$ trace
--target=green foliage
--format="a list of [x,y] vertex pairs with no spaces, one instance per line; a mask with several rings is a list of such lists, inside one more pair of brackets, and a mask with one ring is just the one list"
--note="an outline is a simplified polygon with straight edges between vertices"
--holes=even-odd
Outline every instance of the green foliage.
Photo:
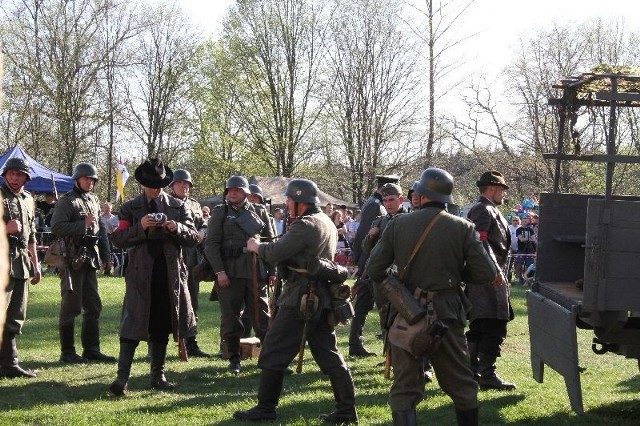
[[[226,362],[217,358],[179,361],[175,345],[171,343],[166,375],[178,385],[175,392],[159,392],[149,389],[149,363],[144,358],[148,349],[143,341],[138,347],[126,398],[116,398],[109,393],[108,385],[116,377],[116,364],[64,365],[58,362],[59,352],[57,317],[59,306],[59,285],[56,277],[48,274],[40,284],[31,287],[28,317],[22,335],[18,339],[18,348],[22,365],[39,370],[37,379],[0,380],[0,424],[31,425],[120,425],[143,424],[165,425],[242,424],[231,419],[232,411],[251,408],[256,402],[259,373],[255,360],[243,361],[243,372],[236,378],[226,372]],[[513,288],[513,303],[517,318],[509,324],[509,335],[497,367],[502,376],[518,385],[518,389],[510,393],[488,391],[479,393],[481,424],[580,425],[635,425],[640,412],[637,396],[640,389],[637,361],[611,355],[595,355],[590,349],[591,332],[578,330],[580,365],[586,371],[581,375],[586,415],[578,416],[571,412],[563,378],[548,367],[543,385],[532,380],[529,353],[529,343],[524,289]],[[317,414],[333,410],[334,403],[328,379],[323,376],[307,350],[303,374],[286,376],[276,424],[299,425],[321,425]],[[357,388],[357,405],[361,424],[391,424],[391,414],[387,404],[390,381],[383,379],[381,356],[364,359],[346,358]],[[102,350],[108,354],[117,355],[119,318],[124,286],[123,279],[118,277],[100,277],[100,287],[104,308],[101,318]],[[217,302],[207,301],[211,283],[201,283],[198,342],[205,351],[216,353],[218,348],[220,315]],[[417,407],[420,424],[455,424],[452,402],[436,384],[427,384],[425,400]],[[378,324],[376,313],[370,314],[366,332],[366,347],[380,355],[383,344],[374,337]],[[348,327],[339,327],[337,331],[340,351],[348,352]]]

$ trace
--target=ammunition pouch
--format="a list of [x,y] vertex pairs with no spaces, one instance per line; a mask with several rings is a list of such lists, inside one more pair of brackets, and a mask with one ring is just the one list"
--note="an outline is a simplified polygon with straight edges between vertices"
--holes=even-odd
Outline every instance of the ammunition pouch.
[[28,247],[27,243],[23,236],[8,235],[8,240],[10,248],[25,249]]
[[414,325],[426,316],[427,311],[410,292],[408,288],[394,275],[389,275],[382,282],[379,287],[381,293],[392,305],[397,311],[400,317],[404,319],[408,325]]
[[349,275],[349,271],[346,267],[342,266],[331,260],[325,258],[315,257],[308,261],[306,269],[308,276],[321,281],[326,281],[333,283],[341,284],[345,282]]
[[251,211],[248,211],[235,217],[234,221],[249,237],[253,237],[261,232],[265,225],[265,224],[257,215],[257,214]]
[[354,317],[355,314],[353,306],[350,300],[349,301],[351,290],[347,284],[329,283],[329,291],[331,299],[331,310],[328,316],[328,322],[330,326],[334,327],[338,325],[346,325],[350,319]]
[[65,255],[66,250],[64,240],[59,239],[52,242],[47,249],[44,256],[44,262],[49,266],[60,270],[66,268]]
[[246,245],[240,242],[231,240],[224,240],[222,246],[222,254],[224,258],[232,258],[241,256],[242,254],[246,252]]

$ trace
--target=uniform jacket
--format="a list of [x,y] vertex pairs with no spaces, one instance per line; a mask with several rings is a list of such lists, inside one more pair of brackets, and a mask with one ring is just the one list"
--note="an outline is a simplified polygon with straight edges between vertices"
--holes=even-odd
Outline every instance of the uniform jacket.
[[[504,269],[508,259],[508,255],[511,244],[511,234],[506,220],[493,203],[482,195],[478,201],[471,209],[468,214],[468,218],[475,224],[475,228],[478,232],[487,231],[487,241],[484,246],[489,255],[494,258],[499,268]],[[467,293],[472,305],[470,320],[485,318],[491,319],[510,320],[513,314],[510,305],[510,283],[506,283],[498,287],[492,285],[482,286],[472,286],[467,289]]]
[[380,216],[386,215],[386,211],[383,205],[381,196],[377,191],[366,201],[361,210],[360,218],[360,223],[353,242],[353,251],[354,261],[358,266],[360,271],[364,271],[365,264],[367,259],[366,255],[363,253],[362,248],[363,241],[370,229],[373,221]]
[[[5,224],[13,218],[21,222],[22,226],[22,232],[14,234],[15,239],[9,241],[9,252],[10,274],[11,278],[26,279],[30,278],[31,262],[27,246],[36,242],[35,215],[35,206],[34,201],[30,193],[24,190],[18,193],[13,192],[4,182],[1,188],[2,196],[4,200],[3,219]],[[22,243],[16,243],[19,239]]]
[[[246,243],[250,236],[269,241],[276,238],[268,214],[264,208],[253,204],[245,200],[244,204],[238,209],[226,203],[215,207],[212,212],[209,220],[207,236],[205,242],[205,255],[212,267],[213,271],[217,273],[223,271],[231,278],[252,279],[252,254],[246,251]],[[236,222],[240,215],[252,214],[258,217],[264,225],[260,231],[253,235],[248,235]],[[260,278],[266,279],[266,267],[261,267],[262,272]]]
[[389,222],[398,215],[407,213],[407,212],[402,205],[399,210],[393,215],[388,213],[384,215],[377,217],[371,224],[368,231],[372,228],[376,227],[380,230],[379,234],[375,238],[370,238],[367,233],[363,238],[362,245],[363,256],[368,257],[371,251],[381,236]]
[[[441,291],[434,299],[434,307],[440,319],[457,320],[461,326],[466,324],[467,313],[458,289],[463,282],[472,287],[479,287],[474,284],[482,284],[486,287],[496,276],[497,270],[484,249],[471,222],[445,212],[432,229],[405,273],[403,280],[412,293],[415,288],[420,288],[425,291]],[[421,209],[410,214],[401,215],[390,222],[380,240],[372,250],[367,270],[374,283],[381,283],[387,275],[387,268],[395,263],[399,271],[404,269],[418,240],[429,223],[445,206],[440,203],[429,203]]]
[[113,242],[117,246],[127,250],[128,258],[128,266],[125,273],[126,289],[121,320],[120,337],[136,340],[144,340],[148,339],[151,286],[161,284],[150,282],[154,261],[147,249],[147,244],[162,244],[163,250],[167,265],[167,280],[170,292],[174,339],[194,333],[195,321],[187,285],[187,272],[182,253],[182,246],[191,247],[197,245],[197,234],[190,211],[182,201],[162,192],[159,210],[167,215],[167,220],[177,221],[177,232],[157,234],[143,230],[140,221],[148,212],[148,203],[144,193],[123,204],[120,210],[120,225],[112,235]]
[[[204,219],[203,220],[202,209],[200,203],[196,200],[190,197],[188,197],[183,201],[192,213],[194,225],[196,230],[200,229],[203,225]],[[198,255],[198,251],[197,247],[188,247],[184,246],[183,249],[183,253],[186,265],[189,268],[195,267],[199,263]]]
[[[303,215],[290,224],[286,232],[276,242],[260,245],[259,256],[267,262],[279,264],[279,269],[287,277],[282,289],[282,293],[278,301],[278,306],[287,307],[294,307],[299,306],[301,296],[308,291],[308,279],[301,274],[291,271],[288,266],[300,269],[305,269],[309,260],[318,257],[334,260],[337,244],[337,235],[334,224],[329,217],[316,207],[311,207]],[[326,287],[321,285],[318,289],[325,308],[330,307],[330,300]]]
[[[88,248],[87,256],[90,257],[91,266],[95,269],[99,268],[102,262],[106,262],[111,261],[110,245],[104,224],[99,218],[101,213],[99,200],[93,193],[85,193],[75,186],[73,189],[65,194],[56,202],[51,220],[51,231],[59,238],[69,237],[73,241],[73,245],[79,249],[82,236],[86,233],[87,235],[98,236],[98,244]],[[86,228],[84,218],[89,214],[93,214],[97,219],[91,228]],[[78,252],[66,254],[71,258]]]

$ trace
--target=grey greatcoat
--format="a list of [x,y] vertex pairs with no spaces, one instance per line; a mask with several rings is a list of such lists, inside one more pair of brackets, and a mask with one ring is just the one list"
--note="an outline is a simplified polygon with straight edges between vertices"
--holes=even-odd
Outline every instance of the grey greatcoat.
[[[167,280],[170,290],[172,327],[174,340],[194,334],[195,320],[187,287],[187,271],[182,252],[181,246],[196,246],[198,238],[191,212],[183,202],[163,192],[160,196],[161,204],[159,211],[165,213],[168,220],[174,220],[178,223],[176,233],[163,233],[156,236],[151,230],[145,231],[140,223],[141,219],[148,213],[148,203],[144,193],[122,205],[120,212],[120,224],[117,230],[113,232],[112,238],[115,245],[127,250],[128,258],[128,266],[125,273],[126,289],[120,327],[120,337],[133,340],[148,340],[151,286],[155,284],[150,282],[154,261],[147,249],[148,244],[162,244],[163,250],[167,265]],[[179,325],[175,319],[179,319]]]
[[[508,255],[511,244],[511,236],[507,221],[493,203],[482,195],[468,213],[468,217],[474,224],[477,232],[487,232],[487,239],[484,245],[489,255],[493,257],[499,268],[504,270],[508,259]],[[472,305],[472,309],[469,316],[469,320],[484,319],[512,320],[512,314],[509,300],[510,294],[510,283],[505,283],[501,286],[486,285],[468,287],[467,292]]]

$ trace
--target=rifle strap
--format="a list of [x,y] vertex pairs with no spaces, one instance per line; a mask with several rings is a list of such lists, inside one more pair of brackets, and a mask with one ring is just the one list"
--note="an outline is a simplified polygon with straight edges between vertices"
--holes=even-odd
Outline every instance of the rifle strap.
[[402,270],[399,275],[399,279],[402,280],[405,275],[408,268],[411,262],[425,241],[427,237],[431,231],[436,222],[445,214],[444,210],[441,210],[428,224],[414,247],[410,258],[405,266]]

